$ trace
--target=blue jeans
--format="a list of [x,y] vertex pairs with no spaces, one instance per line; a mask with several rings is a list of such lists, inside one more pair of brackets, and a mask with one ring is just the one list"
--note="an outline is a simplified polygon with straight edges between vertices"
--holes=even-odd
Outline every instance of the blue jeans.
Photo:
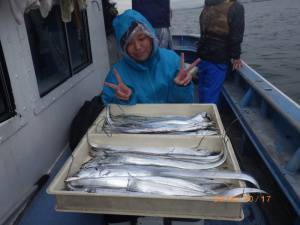
[[213,63],[209,61],[201,61],[199,65],[198,64],[198,68],[199,88],[198,86],[199,94],[199,102],[202,103],[213,103],[217,104],[218,102],[223,83],[225,79],[228,68],[228,64],[219,64]]

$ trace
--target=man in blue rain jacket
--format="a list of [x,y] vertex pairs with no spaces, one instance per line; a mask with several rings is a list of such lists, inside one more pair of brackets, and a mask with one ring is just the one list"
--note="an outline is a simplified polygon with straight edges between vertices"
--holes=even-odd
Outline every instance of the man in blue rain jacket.
[[113,20],[113,25],[118,46],[124,57],[117,62],[108,74],[105,81],[105,85],[103,89],[102,96],[104,104],[114,103],[131,105],[139,103],[193,103],[193,86],[189,72],[194,67],[199,63],[199,58],[186,69],[184,66],[184,55],[181,55],[181,58],[173,51],[157,47],[157,39],[153,28],[147,20],[139,12],[132,10],[128,10]]

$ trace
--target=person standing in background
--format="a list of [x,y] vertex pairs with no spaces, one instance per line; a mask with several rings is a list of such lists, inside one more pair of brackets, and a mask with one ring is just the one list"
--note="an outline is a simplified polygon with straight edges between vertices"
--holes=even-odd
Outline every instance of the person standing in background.
[[221,90],[230,62],[232,63],[232,70],[239,69],[243,66],[240,58],[241,52],[241,44],[243,40],[244,32],[244,7],[236,0],[205,0],[204,8],[200,16],[200,26],[201,36],[198,45],[197,54],[202,60],[198,67],[199,89],[199,103],[218,103]]
[[164,48],[172,49],[172,37],[169,29],[171,17],[170,0],[132,0],[132,9],[133,9],[141,13],[151,24],[155,29],[156,31],[156,35],[159,41],[159,47]]
[[112,22],[117,15],[118,17],[118,11],[116,7],[116,4],[112,2],[109,0],[102,0],[103,17],[104,17],[105,30],[106,34],[108,51],[110,66],[111,66],[115,63],[121,58],[121,54],[119,52],[115,43],[116,43]]

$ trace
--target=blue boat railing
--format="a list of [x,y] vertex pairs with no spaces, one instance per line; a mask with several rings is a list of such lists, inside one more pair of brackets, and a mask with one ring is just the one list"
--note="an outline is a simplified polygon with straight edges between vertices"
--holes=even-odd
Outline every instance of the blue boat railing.
[[[240,72],[239,76],[243,77],[252,88],[259,93],[260,96],[266,101],[277,111],[293,126],[294,126],[298,133],[300,130],[300,106],[283,93],[277,88],[260,75],[245,63],[243,63],[243,66]],[[244,103],[243,101],[242,104],[247,104],[247,98]]]
[[[258,73],[245,63],[243,61],[243,67],[241,70],[232,72],[227,76],[222,93],[226,101],[238,119],[245,132],[260,156],[295,210],[298,216],[300,216],[300,123],[300,106],[292,100]],[[185,61],[190,63],[197,58],[196,53],[196,44],[199,38],[197,35],[173,35],[173,47],[176,52],[185,52]]]
[[181,53],[181,52],[185,53],[185,62],[190,63],[194,61],[197,57],[196,55],[198,39],[199,39],[199,35],[195,34],[190,34],[192,35],[185,35],[187,36],[181,35],[173,35],[173,48],[177,53]]
[[223,95],[238,119],[245,132],[249,138],[271,173],[299,216],[300,214],[300,175],[299,171],[300,165],[300,156],[299,152],[300,140],[299,122],[300,110],[299,106],[247,65],[245,62],[243,68],[239,71],[233,72],[230,78],[226,80],[223,90]]

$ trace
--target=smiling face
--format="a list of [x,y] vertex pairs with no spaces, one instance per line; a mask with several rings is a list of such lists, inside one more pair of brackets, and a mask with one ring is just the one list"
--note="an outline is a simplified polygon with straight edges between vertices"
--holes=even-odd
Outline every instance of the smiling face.
[[142,31],[138,31],[131,39],[128,44],[126,50],[128,55],[135,60],[138,61],[142,62],[148,59],[152,51],[152,39],[148,36]]

